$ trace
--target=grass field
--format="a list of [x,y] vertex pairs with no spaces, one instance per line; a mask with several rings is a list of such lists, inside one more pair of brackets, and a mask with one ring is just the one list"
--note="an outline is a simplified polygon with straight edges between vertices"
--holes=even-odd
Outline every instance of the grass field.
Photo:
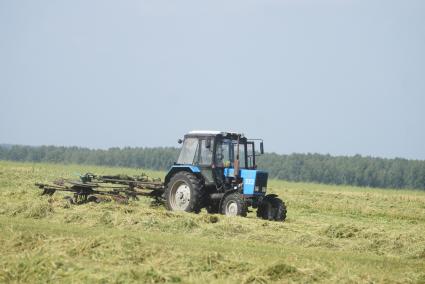
[[[174,213],[155,205],[147,198],[127,204],[107,203],[70,206],[63,199],[64,195],[56,194],[52,197],[40,197],[38,189],[33,186],[34,182],[50,181],[58,177],[75,177],[74,172],[116,173],[141,174],[135,169],[0,162],[0,283],[76,283],[80,282],[99,283],[145,283],[168,282],[195,283],[394,283],[425,283],[425,192],[389,190],[270,181],[269,191],[277,194],[285,200],[288,207],[288,219],[283,224],[256,219],[254,211],[245,218],[230,218],[220,215]],[[162,172],[147,172],[161,178]]]

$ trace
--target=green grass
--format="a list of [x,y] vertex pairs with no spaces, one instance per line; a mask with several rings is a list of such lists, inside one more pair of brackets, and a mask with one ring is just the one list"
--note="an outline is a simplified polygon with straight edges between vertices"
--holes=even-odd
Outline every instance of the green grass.
[[122,168],[0,162],[0,283],[73,283],[77,282],[104,283],[146,283],[169,282],[196,283],[425,283],[425,192],[376,189],[271,181],[268,190],[277,194],[287,202],[288,217],[285,223],[269,222],[257,219],[252,211],[247,218],[229,218],[221,215],[193,214],[170,212],[146,199],[131,202],[127,205],[115,203],[87,204],[70,207],[58,193],[51,197],[39,197],[40,191],[33,186],[34,182],[50,181],[58,177],[75,177],[76,172],[139,174],[145,172],[154,177],[162,177],[164,173]]

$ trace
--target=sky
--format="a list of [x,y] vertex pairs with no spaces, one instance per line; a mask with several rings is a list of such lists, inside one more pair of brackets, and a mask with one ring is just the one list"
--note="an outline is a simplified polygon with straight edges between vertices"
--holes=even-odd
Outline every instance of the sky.
[[109,1],[101,0],[45,1],[18,1],[0,0],[0,143],[32,145],[73,145],[92,148],[178,146],[176,140],[192,129],[231,130],[244,133],[248,137],[265,139],[265,151],[283,154],[295,153],[318,153],[336,155],[362,155],[392,158],[425,159],[425,1],[327,0],[193,0]]

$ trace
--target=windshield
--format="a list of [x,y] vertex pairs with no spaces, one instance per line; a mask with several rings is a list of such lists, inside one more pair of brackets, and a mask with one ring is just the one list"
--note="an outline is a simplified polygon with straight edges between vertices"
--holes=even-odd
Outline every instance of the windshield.
[[248,163],[247,167],[250,168],[255,168],[255,157],[254,148],[254,144],[253,142],[249,142],[246,144],[247,148],[247,163]]
[[[240,167],[245,168],[246,168],[245,153],[245,146],[247,145],[239,143],[239,161]],[[237,141],[233,141],[234,156],[236,159],[237,147]]]
[[[224,139],[217,144],[216,153],[216,163],[217,167],[233,167],[234,159],[236,158],[237,148],[237,140]],[[244,168],[250,167],[246,163],[246,144],[240,143],[239,146],[239,155],[240,167]]]

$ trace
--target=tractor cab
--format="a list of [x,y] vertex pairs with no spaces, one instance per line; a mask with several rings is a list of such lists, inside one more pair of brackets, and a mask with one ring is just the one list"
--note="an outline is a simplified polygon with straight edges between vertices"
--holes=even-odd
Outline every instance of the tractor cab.
[[237,152],[239,147],[240,168],[252,169],[256,169],[255,160],[255,146],[254,141],[249,141],[241,134],[213,131],[193,131],[186,135],[184,141],[180,140],[183,146],[176,164],[185,164],[204,165],[212,167],[233,167]]
[[[246,215],[246,207],[251,206],[256,208],[263,205],[266,195],[268,172],[257,170],[256,158],[264,152],[263,141],[259,139],[248,139],[242,134],[232,132],[212,131],[191,131],[185,135],[183,140],[178,140],[182,147],[178,158],[165,177],[165,183],[166,189],[164,195],[167,206],[170,210],[199,211],[202,207],[206,207],[208,211],[216,213],[220,212],[228,215]],[[223,207],[223,202],[237,204],[238,206]],[[255,145],[259,145],[260,151],[256,151]]]
[[[204,179],[206,186],[215,186],[224,190],[229,188],[239,180],[240,182],[241,175],[245,176],[250,172],[252,176],[256,171],[256,155],[260,154],[255,152],[255,141],[260,141],[260,153],[263,153],[263,142],[260,140],[249,140],[241,134],[229,132],[211,131],[193,131],[184,136],[184,140],[179,140],[183,145],[179,156],[175,166],[180,167],[188,166],[192,170],[199,170]],[[266,172],[262,172],[263,180],[267,181]]]

